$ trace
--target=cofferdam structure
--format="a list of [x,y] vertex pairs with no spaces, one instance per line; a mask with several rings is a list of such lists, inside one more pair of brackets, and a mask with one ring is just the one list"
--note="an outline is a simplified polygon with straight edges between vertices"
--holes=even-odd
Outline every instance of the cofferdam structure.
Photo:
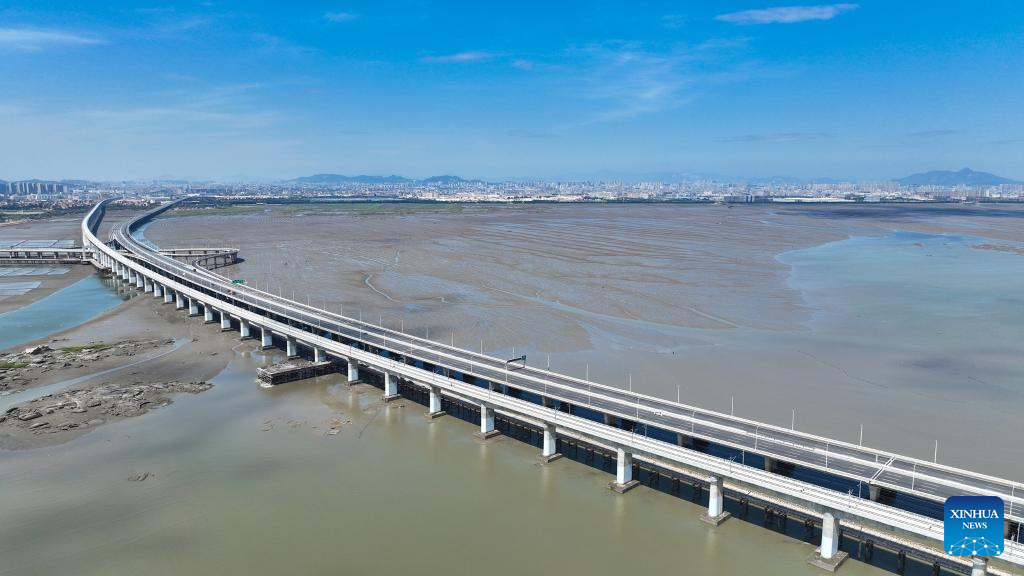
[[[442,416],[444,404],[469,412],[468,420],[479,421],[479,437],[485,439],[500,433],[499,421],[512,423],[538,440],[542,464],[557,459],[559,446],[599,456],[616,475],[608,487],[622,494],[641,483],[679,493],[683,490],[708,507],[702,519],[715,527],[734,515],[747,515],[752,508],[762,507],[765,526],[803,517],[806,539],[819,547],[808,561],[827,570],[835,570],[849,552],[870,562],[876,542],[894,551],[895,572],[904,574],[908,549],[922,574],[1024,574],[1024,547],[1018,541],[1024,519],[1024,484],[733,416],[559,374],[374,325],[242,285],[206,269],[161,253],[132,236],[133,230],[173,206],[171,202],[113,227],[106,242],[95,236],[108,200],[93,207],[82,223],[83,247],[92,263],[176,307],[229,330],[238,329],[242,338],[257,337],[265,348],[280,343],[291,357],[307,354],[316,362],[331,360],[347,368],[348,381],[355,382],[368,372],[381,381],[386,402],[405,393],[427,403],[430,417]],[[1003,499],[1007,539],[1001,555],[990,559],[953,556],[943,551],[942,502],[953,495],[993,495]],[[843,552],[843,537],[857,542],[855,551]]]

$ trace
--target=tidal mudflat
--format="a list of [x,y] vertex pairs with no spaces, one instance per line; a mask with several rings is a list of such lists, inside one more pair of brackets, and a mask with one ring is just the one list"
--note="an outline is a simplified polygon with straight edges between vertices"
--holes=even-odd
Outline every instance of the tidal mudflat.
[[[1018,441],[1018,414],[1024,410],[1020,278],[1024,278],[1024,257],[1015,251],[1024,239],[1024,210],[998,206],[809,206],[555,205],[490,207],[476,205],[372,206],[319,205],[251,208],[159,220],[145,230],[148,238],[165,247],[201,242],[242,247],[244,262],[223,272],[268,290],[424,336],[502,355],[526,353],[530,362],[569,374],[727,412],[857,442],[862,424],[866,444],[931,460],[937,439],[940,462],[1010,478],[1024,477],[1024,447]],[[967,421],[976,437],[989,438],[982,449],[959,433]]]

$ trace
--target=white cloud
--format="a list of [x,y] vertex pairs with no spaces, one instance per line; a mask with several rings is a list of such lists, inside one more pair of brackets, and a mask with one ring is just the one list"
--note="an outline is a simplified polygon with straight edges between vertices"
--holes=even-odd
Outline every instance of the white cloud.
[[755,24],[794,23],[817,20],[819,21],[830,20],[843,13],[856,9],[859,5],[850,3],[840,3],[828,5],[776,7],[763,9],[753,9],[719,15],[716,20],[739,24]]
[[466,51],[447,55],[429,56],[422,59],[422,61],[430,63],[466,63],[477,62],[492,59],[494,55],[486,52],[476,51]]
[[632,117],[674,107],[689,98],[689,91],[698,81],[697,74],[690,69],[696,57],[685,49],[666,52],[650,51],[640,44],[621,44],[617,45],[594,45],[583,50],[590,72],[582,76],[584,83],[581,95],[585,98],[608,103],[611,107],[585,123],[599,122]]
[[360,16],[358,14],[347,12],[329,12],[324,14],[324,18],[329,21],[339,23],[344,22],[348,22],[356,19]]
[[50,47],[94,45],[106,43],[102,38],[60,30],[52,29],[22,28],[0,28],[0,49],[9,48],[24,51],[40,51]]

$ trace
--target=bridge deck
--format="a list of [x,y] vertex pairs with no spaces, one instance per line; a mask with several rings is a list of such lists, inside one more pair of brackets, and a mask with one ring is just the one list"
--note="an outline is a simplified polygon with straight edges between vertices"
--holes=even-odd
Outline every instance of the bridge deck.
[[[268,322],[297,328],[306,344],[333,346],[339,338],[354,341],[379,355],[381,351],[405,364],[418,361],[448,375],[467,379],[480,378],[555,401],[566,402],[664,430],[699,438],[747,452],[834,474],[852,480],[939,502],[953,495],[975,494],[1000,496],[1005,501],[1007,518],[1017,522],[1024,520],[1024,484],[1012,481],[741,418],[661,398],[636,393],[532,367],[510,370],[505,360],[402,333],[240,285],[232,284],[227,278],[203,269],[196,269],[159,254],[135,239],[130,233],[133,226],[166,210],[167,205],[111,229],[111,238],[135,255],[138,263],[229,307],[268,318]],[[597,424],[606,436],[618,434],[613,427]],[[83,224],[83,230],[94,224],[94,209]],[[415,378],[422,381],[431,373],[420,370]],[[354,350],[346,355],[357,358],[361,355]],[[642,440],[667,444],[650,438]]]

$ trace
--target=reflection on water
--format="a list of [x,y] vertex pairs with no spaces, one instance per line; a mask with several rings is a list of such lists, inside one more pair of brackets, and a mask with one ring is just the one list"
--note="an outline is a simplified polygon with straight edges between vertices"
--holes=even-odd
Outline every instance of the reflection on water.
[[[0,574],[447,574],[479,571],[490,574],[554,573],[622,574],[632,572],[664,574],[818,574],[805,561],[811,546],[743,522],[732,521],[713,531],[697,520],[703,508],[641,487],[624,496],[607,490],[608,474],[565,460],[544,468],[535,465],[536,449],[510,439],[482,446],[473,437],[474,426],[448,417],[428,423],[421,407],[408,402],[380,405],[377,390],[351,388],[332,377],[262,389],[253,381],[257,359],[240,355],[214,382],[215,388],[198,396],[179,396],[171,407],[99,429],[58,449],[0,453],[0,559]],[[851,576],[882,573],[860,563],[848,563],[842,570]],[[142,483],[127,480],[140,471],[154,474]]]
[[133,292],[115,280],[97,275],[91,275],[71,285],[21,308],[0,315],[0,349],[4,349],[37,339],[79,325],[112,308],[131,296]]

